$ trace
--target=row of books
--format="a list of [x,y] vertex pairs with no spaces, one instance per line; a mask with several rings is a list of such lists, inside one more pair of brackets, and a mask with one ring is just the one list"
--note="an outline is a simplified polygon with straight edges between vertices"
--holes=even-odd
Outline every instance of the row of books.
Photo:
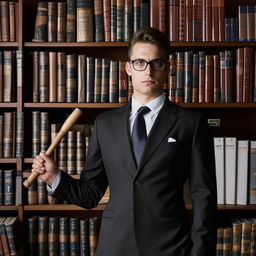
[[0,169],[0,205],[14,205],[15,203],[15,189],[16,171],[14,170],[6,170]]
[[68,0],[65,2],[38,2],[37,12],[35,24],[34,38],[33,41],[38,42],[90,42],[94,41],[98,42],[121,41],[129,41],[133,33],[134,32],[141,27],[149,27],[149,1],[116,0],[118,1],[102,0],[95,1],[89,0]]
[[3,112],[0,116],[0,158],[18,158],[23,157],[24,145],[24,113],[22,112]]
[[0,1],[0,27],[0,42],[15,42],[16,40],[16,14],[17,10],[16,9],[16,5],[15,1]]
[[[87,152],[92,129],[92,125],[86,124],[83,125],[75,124],[69,132],[64,136],[55,150],[53,156],[59,167],[61,169],[69,174],[80,174],[84,167],[84,163],[87,156]],[[34,157],[42,151],[46,151],[49,146],[51,142],[60,130],[61,124],[49,124],[49,112],[32,111],[32,156]]]
[[217,190],[217,194],[218,204],[237,204],[239,205],[256,204],[256,141],[243,140],[239,140],[234,137],[214,137],[215,160],[216,168]]
[[33,54],[33,102],[92,102],[96,103],[117,102],[127,102],[128,96],[128,77],[125,70],[125,62],[121,61],[115,61],[102,58],[86,57],[85,55],[69,54],[67,55],[63,52],[34,51]]
[[[57,204],[69,204],[69,202],[65,201],[60,201],[59,199],[52,196],[48,194],[46,187],[46,184],[38,179],[39,180],[34,181],[28,189],[27,194],[27,199],[25,199],[24,198],[24,202],[27,200],[27,204],[30,205],[37,205],[48,204],[52,205]],[[99,204],[103,204],[108,202],[109,198],[109,188],[108,188],[105,193],[101,200],[100,200]],[[30,170],[26,170],[25,172],[30,172]]]
[[16,76],[14,75],[16,72],[16,53],[13,51],[0,51],[0,102],[10,102],[14,101],[15,89],[15,80]]
[[17,246],[17,234],[18,218],[16,217],[0,217],[0,255],[18,255]]
[[223,227],[219,227],[217,233],[216,256],[231,255],[252,256],[256,254],[255,242],[256,240],[256,218],[248,218],[246,219],[234,219],[230,226]]
[[256,41],[256,22],[255,24],[256,16],[256,5],[241,5],[238,10],[239,24],[239,41]]
[[205,50],[197,53],[191,51],[185,52],[178,52],[170,54],[170,75],[168,85],[170,100],[174,102],[196,103],[197,102],[201,103],[218,102],[256,102],[256,67],[255,63],[256,57],[256,51],[251,48],[248,47],[244,48],[239,48],[235,51],[226,50],[213,55],[206,54]]
[[36,255],[41,256],[49,255],[50,256],[66,255],[81,256],[95,256],[98,240],[99,221],[98,217],[91,217],[87,219],[80,219],[76,217],[70,217],[72,218],[65,217],[43,216],[33,216],[28,218],[28,228],[27,232],[28,236],[28,255],[32,256]]

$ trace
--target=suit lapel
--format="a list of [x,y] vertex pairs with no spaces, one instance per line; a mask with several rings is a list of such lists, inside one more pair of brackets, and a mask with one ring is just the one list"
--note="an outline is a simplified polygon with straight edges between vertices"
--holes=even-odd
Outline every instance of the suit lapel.
[[129,173],[134,177],[136,168],[136,164],[130,140],[129,124],[130,102],[129,103],[125,105],[117,110],[117,115],[113,116],[112,119],[113,125],[115,132],[116,135],[118,139],[122,144],[120,147],[125,151],[123,152],[127,157],[127,162],[131,164],[133,168],[128,168]]
[[172,128],[179,117],[177,113],[178,111],[175,104],[171,103],[167,99],[164,104],[157,117],[148,137],[138,170],[136,176],[137,176],[140,171],[146,163],[150,159],[157,148],[160,144],[166,137],[169,132]]

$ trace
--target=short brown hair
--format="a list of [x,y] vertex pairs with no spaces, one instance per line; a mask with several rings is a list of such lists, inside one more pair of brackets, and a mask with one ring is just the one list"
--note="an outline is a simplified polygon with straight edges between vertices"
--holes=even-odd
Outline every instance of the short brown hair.
[[130,59],[132,49],[135,44],[139,42],[144,43],[150,43],[156,45],[158,48],[163,50],[164,52],[165,58],[167,59],[169,58],[170,48],[170,44],[168,39],[166,35],[157,29],[150,27],[146,28],[143,28],[137,31],[133,36],[129,43],[128,48],[128,55]]

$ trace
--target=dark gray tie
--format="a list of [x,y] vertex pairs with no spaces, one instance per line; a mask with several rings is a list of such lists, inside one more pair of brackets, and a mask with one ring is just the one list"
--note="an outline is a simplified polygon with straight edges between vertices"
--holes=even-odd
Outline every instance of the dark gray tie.
[[131,139],[132,141],[133,150],[137,165],[138,166],[140,162],[141,157],[143,152],[147,137],[146,128],[144,117],[144,113],[145,114],[151,111],[149,107],[144,106],[144,107],[139,108],[138,113],[133,126]]

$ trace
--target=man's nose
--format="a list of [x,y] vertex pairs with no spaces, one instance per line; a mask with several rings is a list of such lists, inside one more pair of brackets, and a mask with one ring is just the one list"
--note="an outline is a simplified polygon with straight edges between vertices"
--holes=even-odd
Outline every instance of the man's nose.
[[152,69],[150,64],[148,62],[148,64],[145,70],[146,74],[149,75],[152,73]]

